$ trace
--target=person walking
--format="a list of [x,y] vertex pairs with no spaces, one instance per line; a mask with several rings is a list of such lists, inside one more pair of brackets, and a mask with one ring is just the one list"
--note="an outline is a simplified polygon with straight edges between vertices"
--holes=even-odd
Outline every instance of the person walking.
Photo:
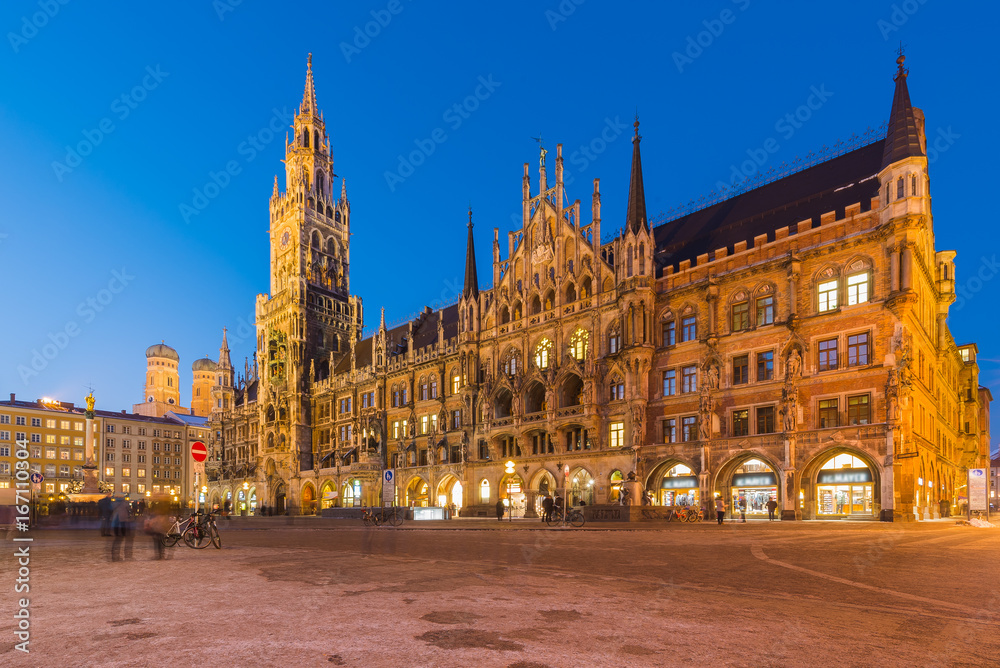
[[111,519],[111,524],[114,537],[111,547],[111,561],[133,560],[132,551],[133,531],[130,513],[130,502],[123,497],[114,503]]
[[153,560],[161,560],[167,558],[163,540],[172,523],[160,503],[147,505],[143,526],[145,531],[151,538],[153,542],[154,554]]
[[100,525],[100,535],[103,537],[108,537],[112,535],[111,530],[111,517],[113,504],[110,494],[105,494],[97,503],[97,507],[101,522]]
[[502,499],[498,499],[495,509],[496,509],[496,514],[498,521],[502,521],[505,510],[505,506]]
[[770,498],[767,503],[767,508],[769,515],[769,521],[773,521],[775,518],[775,512],[778,506],[777,502],[774,498]]
[[721,496],[716,498],[715,505],[717,520],[718,525],[722,525],[724,518],[726,510],[726,505],[724,500]]
[[741,523],[746,523],[746,513],[747,501],[745,496],[742,495],[738,497],[737,504],[739,508],[741,517]]
[[542,521],[547,522],[551,520],[554,506],[554,501],[550,495],[546,494],[543,500],[542,504],[543,514]]

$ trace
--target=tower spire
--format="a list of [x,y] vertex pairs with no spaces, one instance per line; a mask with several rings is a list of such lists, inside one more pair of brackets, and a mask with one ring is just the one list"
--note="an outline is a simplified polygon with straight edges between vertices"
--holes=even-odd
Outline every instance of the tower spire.
[[230,350],[228,346],[227,335],[227,329],[224,328],[223,333],[223,337],[219,353],[219,360],[218,365],[220,369],[232,369],[232,365],[230,357]]
[[475,255],[473,233],[472,210],[470,205],[469,212],[467,250],[467,256],[465,278],[463,297],[466,298],[478,299],[479,294]]
[[318,106],[316,100],[312,69],[312,54],[308,53],[307,72],[303,100],[300,113],[305,114],[317,115],[318,111]]
[[921,145],[917,121],[910,99],[906,82],[908,71],[904,66],[905,58],[900,47],[899,55],[896,61],[898,68],[894,80],[896,85],[887,128],[882,164],[883,169],[893,163],[908,157],[921,156],[925,155]]
[[641,228],[649,229],[647,220],[640,152],[640,145],[641,137],[638,132],[639,124],[637,113],[634,124],[633,151],[626,223],[626,228],[631,229],[634,234]]

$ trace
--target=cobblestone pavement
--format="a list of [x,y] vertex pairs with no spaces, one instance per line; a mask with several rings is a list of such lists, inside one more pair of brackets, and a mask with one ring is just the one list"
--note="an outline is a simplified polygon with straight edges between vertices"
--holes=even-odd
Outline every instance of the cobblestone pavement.
[[[153,561],[149,538],[136,535],[133,561],[108,562],[109,542],[94,530],[31,530],[29,594],[12,594],[18,570],[11,538],[4,540],[0,662],[12,666],[220,665],[277,666],[655,666],[991,666],[1000,663],[1000,529],[976,529],[945,522],[908,525],[869,523],[763,523],[551,530],[537,522],[455,521],[422,525],[409,522],[401,529],[365,529],[350,521],[330,522],[268,518],[222,523],[223,549],[191,550],[179,544],[166,561]],[[19,597],[30,599],[30,655],[15,650],[15,614]]]

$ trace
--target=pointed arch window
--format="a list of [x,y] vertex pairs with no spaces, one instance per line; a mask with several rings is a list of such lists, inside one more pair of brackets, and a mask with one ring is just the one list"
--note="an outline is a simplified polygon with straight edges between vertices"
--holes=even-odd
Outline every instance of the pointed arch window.
[[624,384],[621,378],[617,376],[613,376],[609,384],[609,401],[616,401],[624,399]]
[[911,196],[918,196],[918,181],[916,175],[911,175]]
[[617,323],[614,323],[608,331],[608,354],[614,354],[620,351],[622,342],[620,329]]
[[577,329],[571,337],[570,345],[571,351],[575,359],[579,361],[584,360],[587,354],[589,343],[589,331],[582,329]]
[[627,277],[631,277],[633,274],[633,249],[630,245],[627,250],[626,269],[626,273]]
[[552,342],[548,339],[542,339],[535,348],[535,363],[537,367],[542,370],[547,369],[549,365]]
[[905,191],[904,184],[904,179],[901,175],[897,181],[897,188],[896,199],[902,199],[905,194],[904,189]]
[[643,243],[640,243],[639,248],[639,275],[645,275],[645,248]]

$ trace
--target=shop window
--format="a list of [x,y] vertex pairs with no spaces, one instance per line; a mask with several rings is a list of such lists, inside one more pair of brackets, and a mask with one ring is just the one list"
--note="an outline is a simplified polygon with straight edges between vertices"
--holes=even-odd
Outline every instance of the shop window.
[[757,428],[757,434],[767,434],[775,432],[775,411],[774,406],[765,406],[756,408]]
[[869,333],[862,333],[860,334],[852,335],[848,337],[848,366],[866,366],[869,362]]
[[682,392],[687,393],[696,392],[698,388],[697,375],[697,367],[694,365],[682,367]]
[[838,399],[826,399],[819,402],[819,423],[820,428],[839,427],[839,414]]
[[697,416],[688,416],[682,418],[682,441],[688,442],[697,440],[698,433],[697,424]]
[[733,358],[732,367],[732,382],[734,385],[747,383],[749,379],[748,376],[748,371],[749,359],[748,355],[741,355]]
[[676,370],[671,369],[663,372],[663,396],[672,396],[676,394]]
[[676,424],[676,418],[670,418],[662,420],[663,438],[663,443],[673,443],[677,441]]
[[864,393],[863,395],[848,396],[848,423],[852,425],[862,425],[870,423],[870,395]]
[[838,340],[834,338],[818,342],[818,371],[834,370],[838,368],[837,350],[838,346]]
[[774,368],[773,351],[762,352],[757,354],[757,381],[763,381],[772,380],[774,376]]
[[757,326],[771,325],[774,321],[774,296],[767,296],[756,299]]
[[681,340],[683,342],[696,340],[696,318],[693,316],[689,316],[682,319]]
[[749,329],[749,302],[742,302],[733,304],[731,312],[731,323],[732,327],[731,331],[736,332],[743,331]]
[[819,284],[818,289],[818,300],[819,312],[826,312],[835,310],[838,306],[838,280],[831,280]]
[[624,446],[624,422],[611,422],[609,426],[609,446],[613,448]]
[[662,334],[663,346],[673,346],[676,342],[676,323],[673,319],[662,323]]
[[732,412],[732,436],[745,436],[749,434],[749,409],[739,409]]

